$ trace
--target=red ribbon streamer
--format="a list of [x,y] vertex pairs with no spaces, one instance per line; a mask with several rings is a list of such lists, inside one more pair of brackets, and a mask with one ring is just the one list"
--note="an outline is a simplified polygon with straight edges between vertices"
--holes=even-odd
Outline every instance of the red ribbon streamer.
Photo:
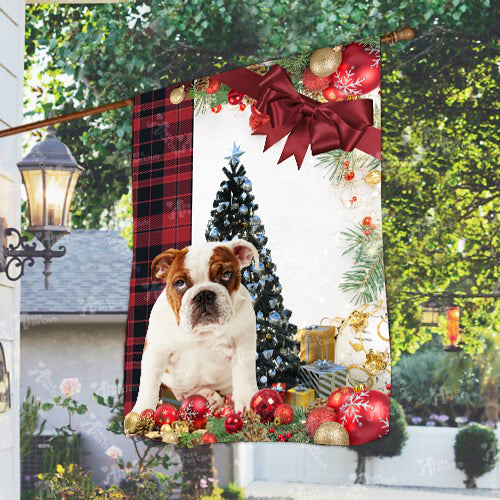
[[320,103],[297,92],[286,72],[278,65],[274,65],[264,77],[244,68],[234,70],[216,75],[216,79],[229,86],[256,99],[258,111],[270,116],[270,121],[259,128],[253,135],[267,135],[264,152],[288,134],[287,139],[278,163],[294,155],[299,169],[309,146],[313,155],[315,155],[340,148],[346,151],[351,151],[356,147],[380,159],[380,131],[371,126],[373,122],[373,105],[371,99]]

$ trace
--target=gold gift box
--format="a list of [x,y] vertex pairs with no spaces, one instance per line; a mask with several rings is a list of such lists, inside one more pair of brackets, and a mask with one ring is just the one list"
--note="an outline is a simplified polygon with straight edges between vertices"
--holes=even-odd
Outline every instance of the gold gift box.
[[308,406],[315,398],[315,393],[314,389],[298,386],[291,389],[287,390],[286,395],[286,403],[292,406]]
[[308,364],[317,361],[326,359],[331,361],[335,361],[335,340],[337,333],[337,328],[333,326],[324,325],[320,325],[304,329],[299,329],[297,332],[297,340],[300,341],[300,360]]

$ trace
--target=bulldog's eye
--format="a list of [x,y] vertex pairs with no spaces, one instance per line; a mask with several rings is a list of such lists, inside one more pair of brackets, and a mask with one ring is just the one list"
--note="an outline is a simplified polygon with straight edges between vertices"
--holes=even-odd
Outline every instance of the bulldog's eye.
[[174,286],[178,291],[182,291],[186,286],[186,282],[183,280],[180,279],[175,282]]
[[221,276],[222,281],[226,281],[227,282],[231,280],[232,276],[232,272],[230,271],[225,271]]

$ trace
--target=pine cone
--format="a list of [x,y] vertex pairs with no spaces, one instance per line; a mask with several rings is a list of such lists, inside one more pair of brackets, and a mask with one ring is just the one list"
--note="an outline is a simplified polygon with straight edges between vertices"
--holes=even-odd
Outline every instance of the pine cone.
[[195,447],[204,444],[201,440],[202,439],[197,438],[193,438],[189,443],[189,447]]
[[309,404],[306,410],[306,416],[307,416],[315,409],[319,407],[325,407],[327,403],[327,399],[323,398],[316,398],[313,402]]
[[251,409],[249,409],[245,408],[242,413],[242,417],[244,424],[258,424],[261,422],[260,417],[256,412]]
[[198,92],[202,92],[206,90],[208,88],[209,84],[209,77],[204,77],[197,79],[194,84],[194,89]]
[[265,441],[269,441],[267,428],[253,424],[248,426],[242,435],[246,441],[260,442]]
[[261,75],[263,75],[267,73],[267,69],[265,66],[258,64],[251,64],[253,65],[247,66],[247,69]]
[[136,429],[136,433],[139,434],[144,435],[153,430],[155,425],[155,423],[154,419],[150,419],[146,417],[141,416],[138,421]]

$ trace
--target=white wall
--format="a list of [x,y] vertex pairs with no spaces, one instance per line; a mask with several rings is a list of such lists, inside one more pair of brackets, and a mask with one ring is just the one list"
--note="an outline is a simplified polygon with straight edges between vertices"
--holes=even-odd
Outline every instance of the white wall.
[[[19,406],[19,284],[8,281],[0,272],[0,341],[4,347],[7,365],[11,380],[11,394],[12,408],[7,413],[0,413],[0,499],[12,500],[19,497],[19,424],[18,420]],[[23,59],[24,51],[24,0],[0,0],[0,129],[22,124]],[[20,176],[15,163],[21,159],[20,136],[0,139],[0,217],[6,217],[9,226],[20,227]]]
[[[305,445],[289,443],[261,443],[253,444],[245,443],[237,445],[236,454],[236,475],[240,484],[245,487],[253,481],[287,481],[326,484],[340,484],[353,483],[355,477],[356,453],[345,447]],[[414,486],[456,488],[464,487],[465,475],[455,467],[453,445],[458,428],[441,427],[434,428],[410,426],[408,429],[409,437],[401,455],[397,457],[381,459],[371,458],[367,460],[366,477],[368,484],[381,484],[399,486]],[[478,488],[500,489],[500,461],[494,469],[477,480]],[[500,429],[496,436],[500,441]]]
[[[75,417],[72,422],[72,427],[82,433],[83,461],[85,467],[92,470],[94,479],[100,483],[107,480],[113,482],[116,478],[116,470],[113,466],[114,461],[105,454],[106,449],[113,444],[123,449],[125,458],[134,458],[132,442],[124,437],[116,435],[106,430],[111,415],[106,408],[97,404],[92,397],[93,392],[106,396],[115,394],[114,380],[118,378],[121,384],[123,377],[123,360],[125,329],[125,321],[115,324],[90,323],[77,325],[65,323],[58,316],[48,315],[24,318],[21,334],[21,393],[24,398],[27,387],[31,387],[33,393],[42,401],[50,401],[54,396],[61,395],[59,385],[63,378],[77,377],[82,385],[81,393],[75,395],[76,400],[89,406],[87,414]],[[46,430],[50,431],[67,423],[67,414],[59,409],[54,409],[43,415],[47,420]]]

